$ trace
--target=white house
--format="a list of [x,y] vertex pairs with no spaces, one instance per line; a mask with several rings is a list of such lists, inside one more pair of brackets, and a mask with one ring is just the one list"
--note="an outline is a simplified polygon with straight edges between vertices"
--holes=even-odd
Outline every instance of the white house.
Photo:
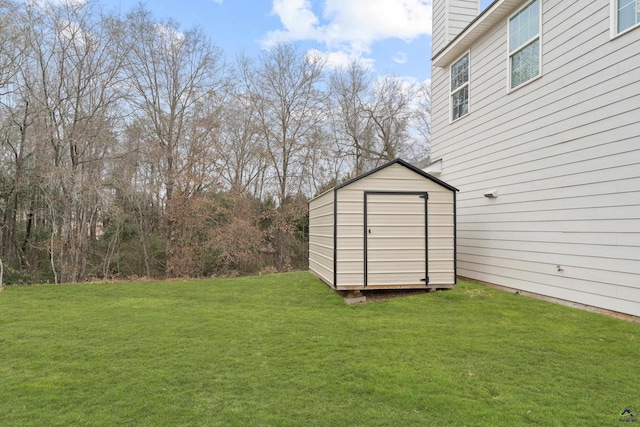
[[479,0],[433,0],[432,115],[432,144],[430,172],[460,190],[457,196],[457,269],[458,275],[564,300],[640,316],[640,0],[497,0],[480,13]]

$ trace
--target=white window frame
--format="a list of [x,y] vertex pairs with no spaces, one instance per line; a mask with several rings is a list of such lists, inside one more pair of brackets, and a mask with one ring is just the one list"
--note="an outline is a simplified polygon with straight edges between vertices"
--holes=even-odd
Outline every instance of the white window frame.
[[[466,116],[470,113],[470,81],[471,77],[470,56],[470,51],[468,51],[462,55],[452,62],[449,68],[449,119],[450,123],[454,122],[461,119]],[[467,82],[452,90],[452,77],[451,73],[453,66],[466,56],[467,58]],[[458,92],[464,89],[466,86],[467,90],[467,112],[464,114],[456,118],[453,117],[453,95]]]
[[[532,4],[536,0],[530,0],[508,18],[507,23],[507,93],[517,90],[540,78],[543,74],[542,59],[542,6],[543,0],[538,0],[538,9],[539,23],[538,34],[525,42],[512,51],[510,51],[510,45],[509,47],[511,33],[510,26],[511,20]],[[512,88],[512,57],[535,41],[538,38],[538,74],[526,81]]]
[[[618,11],[618,5],[620,0],[610,0],[610,19],[611,23],[610,28],[610,38],[612,39],[631,31],[635,29],[640,27],[640,19],[633,25],[619,32],[618,29],[619,20]],[[636,8],[640,7],[640,0],[636,0]]]

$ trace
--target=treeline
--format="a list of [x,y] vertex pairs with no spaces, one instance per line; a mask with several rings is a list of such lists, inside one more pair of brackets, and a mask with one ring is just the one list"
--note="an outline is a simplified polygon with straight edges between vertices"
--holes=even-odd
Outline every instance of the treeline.
[[429,89],[391,76],[377,78],[357,60],[342,68],[329,68],[321,55],[301,52],[294,44],[275,45],[254,58],[243,55],[229,59],[199,28],[182,31],[176,22],[156,18],[142,5],[123,15],[103,10],[100,3],[0,1],[0,273],[5,283],[76,282],[92,279],[139,277],[196,277],[239,274],[307,268],[308,198],[338,182],[399,156],[414,161],[427,156],[429,128]]

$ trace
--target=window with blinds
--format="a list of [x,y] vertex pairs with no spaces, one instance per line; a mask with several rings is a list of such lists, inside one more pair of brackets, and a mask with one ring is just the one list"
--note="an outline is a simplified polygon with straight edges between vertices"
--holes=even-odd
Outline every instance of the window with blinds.
[[450,69],[450,78],[451,84],[450,88],[451,94],[450,100],[451,104],[451,120],[454,121],[465,115],[469,112],[469,53],[467,53],[455,62]]
[[510,88],[513,89],[532,79],[540,74],[541,51],[540,46],[540,14],[540,0],[534,0],[529,3],[509,20],[508,34],[509,56]]
[[620,33],[640,24],[640,0],[616,0],[617,20],[617,33]]

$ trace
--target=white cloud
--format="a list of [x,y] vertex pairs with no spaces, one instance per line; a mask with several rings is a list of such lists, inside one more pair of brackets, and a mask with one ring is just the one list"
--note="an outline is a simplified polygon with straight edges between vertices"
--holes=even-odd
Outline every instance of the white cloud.
[[392,38],[396,38],[409,41],[422,35],[431,34],[431,19],[432,13],[431,0],[322,0],[317,4],[322,6],[322,14],[320,18],[313,12],[311,0],[274,0],[272,13],[280,18],[282,28],[268,33],[264,41],[266,45],[284,41],[311,40],[324,44],[330,50],[336,50],[358,54],[370,52],[371,46],[375,41]]
[[218,4],[222,4],[223,2],[223,0],[213,0],[214,3]]
[[402,51],[400,51],[396,53],[397,54],[393,57],[393,61],[399,64],[405,64],[407,61],[407,53]]
[[86,38],[89,37],[89,34],[85,32],[82,28],[77,22],[67,21],[61,21],[57,29],[60,35],[61,35],[68,40],[73,41],[77,46],[84,45]]
[[328,21],[326,33],[330,42],[347,43],[366,52],[374,41],[390,38],[397,38],[409,41],[421,35],[431,34],[431,0],[326,0],[324,5],[323,18]]
[[276,15],[279,17],[284,29],[272,31],[268,33],[264,43],[268,46],[280,42],[285,42],[299,40],[315,40],[323,37],[318,27],[319,20],[311,9],[311,4],[309,0],[274,0],[273,5],[272,14]]
[[[280,42],[313,41],[325,46],[326,51],[321,53],[326,60],[328,66],[333,68],[346,65],[355,57],[373,69],[374,60],[370,58],[372,43],[386,39],[400,39],[408,42],[418,37],[431,34],[432,0],[273,0],[272,14],[279,17],[282,28],[268,32],[262,41],[263,45],[268,47]],[[393,59],[396,63],[403,64],[407,62],[407,54],[399,51]],[[321,14],[313,11],[321,10]]]
[[44,8],[48,6],[52,6],[65,5],[74,7],[78,6],[82,6],[86,4],[86,0],[26,0],[25,3],[37,7]]
[[156,34],[159,36],[157,48],[162,50],[165,53],[169,53],[173,51],[179,50],[185,41],[185,37],[184,33],[180,32],[175,26],[156,23],[154,27]]
[[368,69],[372,69],[373,67],[374,60],[370,58],[355,56],[343,51],[323,52],[316,49],[310,49],[307,54],[310,55],[318,55],[324,59],[326,66],[330,69],[334,69],[346,67],[352,62],[356,60],[363,66]]
[[156,31],[156,32],[160,37],[163,41],[173,43],[178,42],[182,42],[184,39],[184,34],[178,30],[175,26],[157,23],[153,25]]

